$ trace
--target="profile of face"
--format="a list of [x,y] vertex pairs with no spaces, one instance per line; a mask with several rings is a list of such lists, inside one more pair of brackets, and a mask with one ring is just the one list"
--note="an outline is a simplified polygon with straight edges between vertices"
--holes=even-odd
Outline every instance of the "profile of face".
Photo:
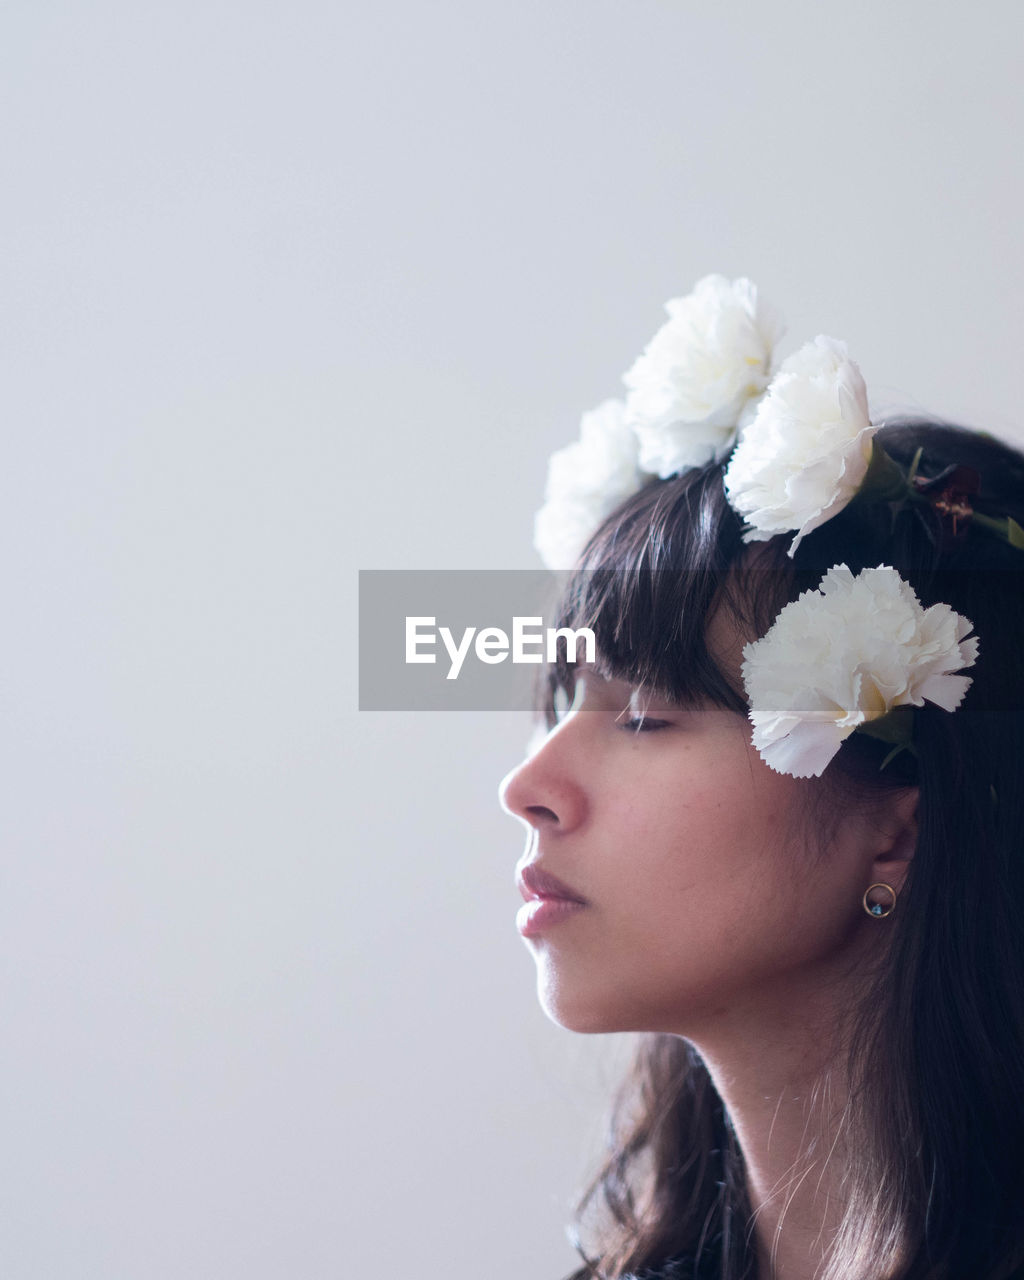
[[877,945],[878,927],[864,912],[861,898],[874,877],[900,884],[906,856],[897,834],[898,819],[880,820],[878,813],[851,813],[829,826],[826,848],[810,792],[821,783],[776,773],[759,758],[745,716],[710,705],[691,709],[640,694],[628,684],[582,669],[571,708],[533,753],[501,782],[501,805],[526,825],[529,839],[517,869],[523,897],[566,891],[582,903],[575,907],[529,902],[520,911],[520,928],[537,964],[539,998],[549,1017],[567,1028],[582,1032],[668,1031],[694,1038],[763,1018],[783,1021],[806,1008],[809,996],[848,979],[866,945]]

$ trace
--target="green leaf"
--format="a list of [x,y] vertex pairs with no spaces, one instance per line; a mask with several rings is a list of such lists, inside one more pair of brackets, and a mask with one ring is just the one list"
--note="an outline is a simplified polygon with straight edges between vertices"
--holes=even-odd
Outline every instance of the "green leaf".
[[856,731],[885,742],[896,744],[901,748],[908,748],[912,747],[913,729],[913,706],[905,705],[894,708],[884,716],[858,726]]
[[1007,539],[1011,545],[1019,549],[1024,549],[1024,529],[1011,517],[1007,517]]
[[858,501],[877,502],[892,501],[907,497],[910,491],[904,470],[874,441],[869,464],[862,483],[855,496]]
[[904,750],[909,750],[914,755],[913,749],[909,744],[897,743],[886,755],[879,766],[879,771],[884,770],[890,762]]

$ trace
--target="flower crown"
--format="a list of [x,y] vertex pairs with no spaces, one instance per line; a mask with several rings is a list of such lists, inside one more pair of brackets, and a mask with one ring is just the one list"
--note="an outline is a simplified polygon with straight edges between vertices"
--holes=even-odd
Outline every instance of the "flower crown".
[[[870,416],[864,379],[843,342],[819,335],[774,369],[773,356],[784,325],[750,281],[709,274],[687,296],[667,302],[668,319],[624,376],[627,398],[607,401],[582,417],[580,438],[550,459],[545,502],[535,519],[535,545],[549,569],[570,569],[594,530],[622,501],[651,481],[728,458],[723,484],[728,502],[745,521],[744,540],[751,543],[791,532],[790,557],[806,535],[836,515],[853,499],[926,503],[953,524],[969,520],[1024,550],[1024,530],[1009,517],[996,519],[971,510],[970,494],[977,491],[977,474],[962,466],[929,482],[916,477],[919,454],[907,472],[880,448]],[[956,673],[975,664],[979,647],[970,622],[942,602],[925,609],[897,571],[884,565],[855,574],[838,564],[811,590],[783,608],[766,634],[744,648],[743,672],[756,748],[773,769],[799,777],[819,776],[855,729],[892,742],[894,752],[910,746],[909,709],[927,700],[951,712],[959,706],[972,680]]]

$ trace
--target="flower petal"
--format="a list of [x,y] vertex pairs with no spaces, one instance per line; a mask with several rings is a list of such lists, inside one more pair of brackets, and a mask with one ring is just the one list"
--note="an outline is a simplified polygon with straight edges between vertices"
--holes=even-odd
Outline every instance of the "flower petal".
[[737,445],[724,477],[728,502],[749,524],[748,541],[796,530],[789,553],[793,555],[801,539],[846,506],[863,482],[871,456],[871,441],[875,430],[870,421],[863,377],[842,343],[821,335],[784,361]]
[[846,565],[837,565],[826,573],[818,588],[806,591],[780,611],[768,633],[744,648],[742,671],[753,727],[752,742],[774,768],[800,776],[818,775],[846,736],[860,726],[881,719],[897,706],[920,706],[926,699],[950,712],[959,705],[971,683],[971,678],[951,673],[973,664],[977,653],[976,637],[965,638],[964,620],[942,602],[924,610],[910,587],[893,568],[882,565],[854,576]]
[[770,376],[772,351],[783,329],[777,313],[760,299],[755,285],[744,277],[731,282],[721,275],[711,275],[699,280],[690,294],[665,303],[669,318],[623,377],[627,388],[626,417],[640,441],[639,459],[642,469],[665,478],[727,455],[741,420],[749,416],[751,402],[762,394]]

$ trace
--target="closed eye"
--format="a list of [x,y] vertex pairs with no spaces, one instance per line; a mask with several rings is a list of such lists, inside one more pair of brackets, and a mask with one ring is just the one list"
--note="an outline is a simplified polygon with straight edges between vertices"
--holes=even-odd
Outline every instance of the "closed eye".
[[651,732],[670,727],[670,722],[649,717],[640,716],[619,722],[621,728],[637,733]]

